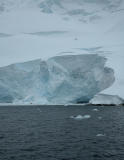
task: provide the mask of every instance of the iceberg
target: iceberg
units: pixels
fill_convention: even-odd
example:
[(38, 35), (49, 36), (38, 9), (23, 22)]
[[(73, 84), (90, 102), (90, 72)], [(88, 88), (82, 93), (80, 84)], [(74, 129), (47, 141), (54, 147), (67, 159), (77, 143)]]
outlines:
[(23, 63), (19, 63), (0, 68), (0, 103), (12, 103), (47, 104), (63, 104), (87, 102), (93, 98), (96, 94), (112, 85), (115, 79), (114, 76), (114, 70), (105, 66), (106, 58), (103, 57), (96, 54), (83, 54), (81, 55), (71, 55), (57, 56), (50, 58), (46, 61), (40, 60), (40, 59)]

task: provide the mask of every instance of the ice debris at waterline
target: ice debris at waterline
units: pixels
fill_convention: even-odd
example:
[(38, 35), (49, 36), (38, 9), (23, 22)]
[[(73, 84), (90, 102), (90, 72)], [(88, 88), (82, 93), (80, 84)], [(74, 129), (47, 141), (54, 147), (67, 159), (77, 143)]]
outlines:
[(90, 100), (90, 103), (96, 105), (120, 105), (124, 104), (124, 100), (118, 96), (116, 95), (111, 95), (101, 94), (97, 94), (99, 95), (95, 95), (94, 98)]
[(92, 117), (90, 115), (86, 115), (82, 116), (83, 115), (79, 115), (75, 116), (70, 116), (70, 118), (77, 120), (79, 120), (88, 119)]
[(89, 54), (87, 55), (71, 55), (59, 56), (53, 57), (45, 61), (40, 60), (40, 59), (23, 63), (19, 63), (0, 68), (0, 103), (4, 103), (29, 104), (63, 104), (74, 103), (87, 102), (95, 95), (99, 92), (112, 85), (114, 81), (114, 70), (105, 66), (106, 58), (103, 57), (96, 54)]

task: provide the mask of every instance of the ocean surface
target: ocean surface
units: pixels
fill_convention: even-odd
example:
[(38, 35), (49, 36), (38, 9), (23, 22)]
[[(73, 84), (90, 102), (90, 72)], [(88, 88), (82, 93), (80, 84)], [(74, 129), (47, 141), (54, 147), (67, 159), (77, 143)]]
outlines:
[(124, 107), (119, 107), (111, 106), (107, 107), (83, 106), (0, 106), (0, 160), (124, 160)]

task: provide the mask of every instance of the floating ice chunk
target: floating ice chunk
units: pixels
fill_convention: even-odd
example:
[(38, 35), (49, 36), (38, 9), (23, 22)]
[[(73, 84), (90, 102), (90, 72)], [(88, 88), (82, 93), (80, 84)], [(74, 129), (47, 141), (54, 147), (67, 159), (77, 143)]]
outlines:
[(92, 117), (89, 115), (85, 115), (84, 114), (83, 119), (88, 119)]
[(100, 137), (102, 137), (106, 135), (104, 134), (98, 134), (95, 136)]
[(94, 109), (92, 110), (94, 111), (100, 111), (96, 108)]
[(83, 115), (78, 115), (76, 116), (70, 116), (70, 118), (72, 118), (76, 120), (88, 119), (92, 117), (90, 115), (86, 115), (82, 116)]
[(96, 105), (120, 105), (124, 103), (124, 100), (118, 96), (117, 95), (113, 95), (101, 94), (97, 94), (99, 95), (95, 95), (93, 99), (90, 100), (90, 103)]
[(100, 116), (97, 118), (100, 120), (103, 118)]
[(82, 120), (83, 118), (83, 116), (82, 115), (78, 115), (74, 118), (77, 120)]

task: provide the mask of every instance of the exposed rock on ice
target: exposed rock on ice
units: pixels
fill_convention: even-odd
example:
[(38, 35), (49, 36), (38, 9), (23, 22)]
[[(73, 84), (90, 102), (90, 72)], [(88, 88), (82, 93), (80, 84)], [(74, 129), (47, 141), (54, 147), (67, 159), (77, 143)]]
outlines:
[(114, 73), (112, 69), (105, 66), (106, 58), (102, 57), (95, 54), (88, 55), (74, 55), (58, 56), (51, 58), (46, 61), (37, 60), (28, 62), (15, 64), (0, 68), (0, 103), (8, 102), (11, 103), (16, 103), (21, 102), (19, 103), (48, 104), (63, 104), (83, 102), (89, 102), (90, 99), (99, 92), (110, 86), (114, 81)]
[(118, 96), (116, 95), (111, 95), (101, 94), (97, 94), (99, 95), (95, 95), (93, 99), (90, 100), (90, 103), (96, 105), (120, 105), (124, 103), (124, 100)]

